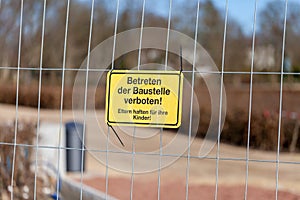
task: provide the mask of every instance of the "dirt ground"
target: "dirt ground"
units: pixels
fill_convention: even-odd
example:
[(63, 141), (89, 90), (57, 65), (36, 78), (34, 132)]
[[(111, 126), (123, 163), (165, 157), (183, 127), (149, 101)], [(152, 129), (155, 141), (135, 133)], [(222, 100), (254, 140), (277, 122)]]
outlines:
[[(177, 180), (162, 184), (160, 188), (160, 199), (166, 199), (179, 200), (186, 199), (186, 189), (185, 180)], [(135, 180), (133, 188), (133, 199), (137, 199), (150, 200), (158, 199), (158, 181), (148, 181), (144, 182), (139, 180)], [(130, 199), (130, 195), (131, 181), (129, 178), (110, 178), (108, 188), (108, 194), (119, 199), (124, 200)], [(215, 190), (215, 186), (210, 185), (194, 184), (189, 184), (188, 191), (188, 199), (192, 200), (205, 199), (205, 200), (214, 199)], [(218, 188), (218, 199), (227, 200), (237, 200), (244, 199), (245, 186), (241, 185), (233, 186), (220, 185)], [(275, 199), (275, 190), (271, 190), (250, 186), (248, 188), (248, 192), (247, 199), (252, 200), (260, 200)], [(105, 178), (101, 177), (95, 177), (93, 178), (88, 178), (84, 180), (84, 184), (88, 185), (101, 191), (106, 191), (105, 182)], [(300, 200), (300, 195), (292, 194), (287, 192), (279, 191), (278, 194), (278, 200)]]
[[(105, 175), (107, 171), (104, 158), (108, 156), (109, 165), (116, 169), (108, 168), (109, 183), (108, 190), (109, 194), (120, 199), (129, 199), (130, 193), (132, 154), (119, 154), (111, 152), (106, 152), (106, 133), (108, 129), (104, 122), (104, 115), (103, 111), (97, 111), (93, 113), (88, 112), (87, 119), (86, 146), (88, 150), (86, 158), (86, 169), (84, 175), (84, 183), (105, 192)], [(189, 180), (189, 199), (214, 199), (216, 175), (216, 147), (209, 153), (208, 158), (202, 159), (197, 158), (199, 150), (204, 140), (197, 138), (191, 143), (190, 154), (192, 157), (188, 166), (187, 161), (186, 152), (180, 157), (174, 160), (171, 165), (164, 166), (160, 174), (161, 187), (160, 188), (160, 194), (162, 199), (185, 199), (185, 194), (186, 172), (188, 167)], [(224, 144), (220, 144), (220, 160), (218, 164), (218, 199), (243, 199), (246, 176), (246, 147), (237, 147)], [(250, 149), (249, 153), (250, 157), (248, 179), (248, 199), (275, 199), (276, 177), (276, 152), (269, 152)], [(294, 199), (300, 199), (300, 154), (294, 153), (285, 153), (281, 152), (280, 155), (278, 189), (279, 187), (279, 199), (285, 200)], [(134, 174), (134, 180), (133, 195), (134, 199), (157, 199), (158, 189), (158, 171), (154, 170), (147, 173)], [(137, 140), (135, 148), (139, 152), (150, 152), (154, 149), (158, 149), (160, 135), (156, 134), (146, 139)], [(187, 144), (188, 137), (182, 134), (175, 134), (169, 131), (164, 131), (162, 135), (163, 146), (169, 144), (176, 136), (178, 140), (172, 147), (171, 152), (177, 150)], [(138, 169), (145, 167), (158, 166), (158, 156), (146, 156), (142, 157), (137, 155), (135, 159), (135, 168)], [(37, 122), (37, 109), (21, 107), (19, 107), (18, 114), (19, 120)], [(46, 110), (42, 109), (40, 113), (40, 123), (47, 122), (59, 123), (60, 119), (60, 113), (56, 110)], [(0, 104), (1, 122), (13, 121), (15, 117), (15, 106), (5, 105)], [(132, 142), (131, 137), (123, 133), (119, 134), (125, 144), (124, 150), (131, 152)], [(63, 122), (73, 120), (73, 111), (63, 111)], [(109, 138), (113, 144), (108, 147), (111, 149), (114, 145), (120, 147), (119, 143), (112, 134)], [(82, 120), (84, 116), (80, 113), (75, 115), (77, 120)], [(72, 174), (71, 176), (78, 180), (78, 174)], [(139, 134), (147, 134), (147, 130), (142, 130)], [(98, 117), (96, 121), (91, 118), (95, 115)], [(163, 161), (168, 159), (168, 157), (163, 157)]]

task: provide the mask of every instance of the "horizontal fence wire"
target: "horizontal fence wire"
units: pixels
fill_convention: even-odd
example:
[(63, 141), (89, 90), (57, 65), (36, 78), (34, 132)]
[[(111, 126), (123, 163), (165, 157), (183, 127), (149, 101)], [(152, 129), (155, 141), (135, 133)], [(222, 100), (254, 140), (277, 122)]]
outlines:
[[(198, 71), (198, 69), (193, 73), (198, 74), (204, 74), (202, 75), (208, 74), (206, 75), (215, 74), (231, 74), (250, 75), (252, 74), (255, 75), (300, 75), (300, 72), (283, 72), (273, 71), (275, 72), (269, 71), (252, 71), (254, 72), (248, 71), (228, 71), (228, 70), (223, 72), (217, 71), (204, 71), (200, 69)], [(1, 67), (0, 65), (0, 72), (2, 69), (7, 70), (11, 70), (30, 71), (58, 71), (65, 72), (69, 71), (76, 72), (85, 72), (89, 71), (90, 72), (107, 72), (112, 71), (109, 69), (105, 69), (91, 68), (87, 69), (75, 68), (49, 68), (41, 68), (43, 69), (35, 68), (30, 68), (22, 67), (18, 69), (18, 67)], [(191, 70), (182, 70), (183, 73), (191, 73), (192, 75), (193, 71)]]
[[(168, 154), (164, 153), (160, 154), (158, 153), (144, 152), (138, 152), (134, 153), (137, 155), (156, 156), (168, 157), (179, 158), (185, 158), (189, 157), (187, 155), (175, 154)], [(292, 161), (282, 160), (278, 161), (275, 159), (253, 159), (249, 158), (248, 161), (251, 162), (261, 162), (272, 163), (289, 164), (300, 164), (300, 161)], [(84, 151), (92, 152), (97, 153), (108, 153), (117, 154), (132, 155), (132, 152), (119, 151), (113, 150), (105, 150), (95, 149), (85, 148)], [(63, 147), (42, 145), (38, 145), (38, 149), (61, 150), (76, 150), (81, 151), (82, 149), (81, 148)], [(247, 158), (237, 157), (233, 157), (221, 156), (223, 157), (219, 157), (219, 160), (230, 161), (247, 161)], [(190, 155), (190, 158), (216, 160), (217, 158), (216, 156), (200, 156)], [(14, 146), (18, 147), (35, 148), (37, 145), (21, 144), (17, 144)], [(12, 143), (8, 143), (0, 142), (0, 145), (7, 146), (13, 146), (15, 145)]]

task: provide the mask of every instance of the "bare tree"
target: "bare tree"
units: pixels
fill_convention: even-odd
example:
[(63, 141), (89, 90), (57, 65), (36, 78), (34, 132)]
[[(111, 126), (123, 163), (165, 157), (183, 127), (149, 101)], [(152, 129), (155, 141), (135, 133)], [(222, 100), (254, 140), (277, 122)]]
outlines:
[[(21, 51), (21, 67), (38, 67), (40, 59), (40, 48), (42, 24), (43, 8), (43, 1), (33, 0), (24, 1), (23, 7), (22, 36), (22, 41), (19, 41), (19, 37), (21, 10), (21, 5), (20, 1), (14, 1), (4, 0), (1, 5), (0, 18), (0, 65), (5, 68), (1, 70), (1, 80), (6, 81), (10, 78), (13, 71), (6, 68), (8, 67), (17, 67), (18, 51), (19, 42), (22, 42)], [(47, 17), (46, 22), (53, 21), (54, 15), (53, 10), (58, 7), (61, 3), (50, 0), (47, 4)], [(29, 80), (31, 79), (31, 73), (33, 72), (28, 71), (22, 78)], [(49, 52), (53, 51), (53, 49), (47, 47), (44, 56), (48, 57)], [(51, 56), (52, 58), (48, 60), (55, 60), (55, 56)], [(47, 32), (45, 34), (47, 37)]]
[[(16, 48), (18, 44), (18, 26), (19, 14), (18, 12), (20, 8), (20, 6), (19, 2), (15, 1), (2, 1), (0, 12), (0, 66), (3, 67), (11, 67), (15, 65), (16, 65), (16, 59), (13, 58), (16, 56)], [(1, 71), (1, 80), (5, 82), (6, 81), (8, 80), (11, 75), (11, 71), (7, 69), (3, 68)]]
[(214, 60), (218, 67), (221, 67), (222, 51), (223, 32), (224, 30), (224, 19), (219, 11), (212, 2), (213, 1), (208, 0), (208, 1), (203, 2), (203, 6), (202, 4), (200, 14), (199, 32), (200, 42), (206, 50), (207, 50)]
[[(285, 3), (283, 2), (277, 2), (271, 1), (273, 2), (268, 3), (265, 8), (261, 11), (260, 16), (260, 32), (261, 36), (262, 44), (270, 44), (274, 47), (275, 51), (275, 62), (276, 70), (280, 70), (281, 59), (282, 45), (282, 41), (284, 29), (284, 25)], [(299, 46), (297, 42), (300, 38), (300, 11), (299, 13), (300, 8), (299, 4), (293, 2), (289, 2), (288, 7), (287, 15), (286, 40), (286, 52), (288, 56), (292, 58), (292, 63), (299, 65), (300, 61), (299, 50)]]
[[(201, 1), (199, 14), (198, 41), (208, 52), (216, 64), (219, 68), (221, 67), (222, 57), (222, 51), (224, 31), (225, 19), (224, 13), (217, 8), (211, 0), (204, 0), (206, 1)], [(243, 33), (240, 25), (233, 18), (229, 18), (228, 23), (226, 39), (226, 52), (225, 63), (226, 67), (242, 67), (245, 63), (244, 57), (245, 59), (246, 50), (245, 45), (248, 43)], [(189, 4), (187, 4), (180, 8), (175, 14), (174, 24), (175, 28), (186, 33), (192, 38), (195, 30), (196, 12), (197, 3), (193, 1)]]

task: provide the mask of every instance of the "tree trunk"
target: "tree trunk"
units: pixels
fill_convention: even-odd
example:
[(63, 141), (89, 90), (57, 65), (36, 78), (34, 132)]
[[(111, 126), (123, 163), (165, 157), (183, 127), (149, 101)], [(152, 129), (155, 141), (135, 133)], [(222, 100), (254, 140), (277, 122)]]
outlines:
[(299, 135), (299, 127), (300, 123), (299, 120), (296, 120), (295, 128), (294, 128), (292, 140), (290, 147), (290, 152), (295, 152), (298, 139)]

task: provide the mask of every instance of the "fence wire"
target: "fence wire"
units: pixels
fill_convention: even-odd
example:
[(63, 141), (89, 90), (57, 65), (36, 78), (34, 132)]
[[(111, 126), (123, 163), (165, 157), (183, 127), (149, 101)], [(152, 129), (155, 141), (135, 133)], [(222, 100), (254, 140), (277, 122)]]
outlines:
[[(88, 149), (89, 152), (101, 153), (105, 153), (105, 198), (108, 199), (109, 183), (109, 170), (110, 154), (123, 154), (132, 156), (132, 162), (130, 186), (130, 199), (134, 199), (135, 173), (135, 158), (137, 155), (152, 156), (158, 156), (159, 160), (158, 164), (157, 187), (157, 199), (161, 199), (161, 173), (162, 159), (165, 157), (178, 157), (186, 159), (185, 186), (185, 199), (189, 200), (189, 191), (190, 159), (209, 159), (215, 161), (216, 170), (214, 200), (220, 199), (219, 192), (219, 161), (230, 161), (243, 162), (246, 164), (245, 179), (245, 186), (244, 199), (248, 199), (249, 175), (249, 166), (250, 162), (263, 163), (271, 163), (276, 164), (275, 182), (276, 198), (278, 200), (280, 164), (300, 165), (299, 161), (286, 161), (280, 160), (280, 147), (283, 112), (283, 91), (284, 75), (291, 75), (300, 76), (299, 72), (284, 72), (285, 51), (288, 5), (288, 0), (285, 0), (284, 20), (282, 38), (281, 65), (280, 72), (274, 71), (255, 71), (254, 68), (256, 41), (257, 19), (257, 8), (258, 0), (253, 0), (254, 6), (251, 51), (251, 58), (250, 71), (235, 71), (225, 70), (226, 48), (227, 31), (228, 27), (229, 5), (230, 0), (225, 0), (225, 12), (222, 47), (221, 72), (195, 70), (199, 26), (199, 18), (201, 17), (200, 8), (201, 1), (199, 0), (197, 6), (194, 34), (194, 43), (192, 69), (184, 69), (183, 72), (191, 75), (191, 87), (193, 91), (195, 87), (195, 76), (198, 74), (215, 74), (221, 76), (220, 83), (220, 105), (218, 135), (216, 156), (212, 156), (208, 155), (203, 157), (191, 155), (191, 145), (193, 114), (193, 105), (194, 93), (191, 92), (189, 114), (188, 143), (187, 155), (182, 155), (163, 153), (163, 137), (164, 129), (160, 129), (159, 134), (159, 153), (149, 153), (136, 151), (136, 129), (133, 129), (132, 147), (130, 152), (116, 151), (109, 148), (110, 133), (111, 129), (107, 126), (107, 138), (105, 150)], [(35, 148), (34, 199), (37, 199), (38, 154), (41, 149), (50, 149), (57, 150), (57, 155), (58, 159), (55, 161), (58, 167), (56, 176), (60, 179), (60, 171), (64, 169), (59, 168), (61, 155), (60, 150), (77, 150), (81, 151), (81, 163), (80, 182), (81, 186), (80, 195), (80, 199), (83, 199), (84, 178), (83, 163), (84, 154), (87, 150), (85, 146), (85, 141), (87, 118), (88, 85), (90, 73), (105, 72), (115, 69), (117, 37), (120, 13), (120, 0), (113, 1), (116, 9), (114, 23), (112, 56), (110, 69), (96, 69), (90, 68), (90, 58), (92, 47), (93, 25), (94, 15), (99, 13), (94, 13), (95, 3), (96, 0), (91, 0), (87, 55), (87, 63), (85, 69), (66, 68), (69, 29), (70, 5), (73, 1), (67, 0), (63, 44), (63, 55), (62, 66), (58, 68), (43, 67), (44, 40), (46, 25), (47, 0), (43, 1), (42, 23), (39, 68), (30, 67), (30, 66), (21, 67), (23, 22), (24, 1), (20, 0), (20, 10), (17, 66), (1, 66), (0, 70), (17, 70), (16, 83), (16, 96), (14, 130), (14, 139), (12, 143), (0, 141), (0, 147), (7, 145), (13, 147), (13, 155), (10, 179), (11, 194), (10, 199), (14, 199), (16, 157), (17, 147), (28, 147)], [(81, 148), (70, 148), (64, 147), (61, 140), (59, 140), (59, 146), (47, 146), (39, 144), (40, 120), (41, 105), (42, 75), (43, 71), (61, 71), (61, 92), (59, 110), (59, 138), (63, 133), (63, 111), (65, 87), (65, 80), (66, 72), (81, 72), (85, 73), (85, 86), (83, 114), (83, 139)], [(277, 142), (276, 159), (250, 159), (251, 122), (253, 101), (253, 81), (254, 75), (280, 75), (280, 82), (279, 97)], [(229, 74), (250, 75), (249, 84), (249, 95), (247, 133), (246, 158), (221, 157), (220, 141), (222, 129), (221, 125), (222, 115), (223, 89), (224, 75)], [(37, 117), (36, 144), (22, 144), (17, 142), (17, 138), (19, 122), (19, 112), (20, 74), (23, 71), (37, 71), (39, 75), (38, 78), (38, 94)], [(141, 62), (144, 22), (146, 19), (145, 11), (147, 4), (151, 4), (150, 0), (142, 0), (140, 31), (139, 44), (137, 66), (140, 71)], [(165, 57), (165, 70), (167, 70), (168, 62), (168, 53), (170, 32), (172, 23), (172, 16), (174, 12), (174, 1), (168, 0), (168, 10), (167, 31), (168, 29)], [(56, 185), (56, 193), (59, 194), (59, 184)], [(2, 1), (0, 0), (0, 9), (6, 9), (2, 5)]]

